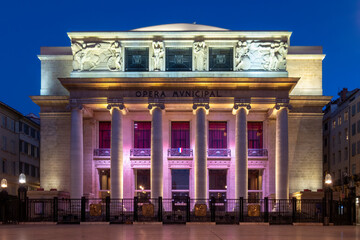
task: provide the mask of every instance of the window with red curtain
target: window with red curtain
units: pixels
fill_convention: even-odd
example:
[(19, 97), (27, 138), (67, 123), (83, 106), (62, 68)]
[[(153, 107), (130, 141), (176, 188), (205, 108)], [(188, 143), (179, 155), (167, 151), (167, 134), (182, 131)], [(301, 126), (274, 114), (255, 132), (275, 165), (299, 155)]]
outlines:
[(209, 122), (209, 148), (227, 148), (227, 122)]
[(248, 133), (248, 148), (251, 149), (262, 149), (263, 147), (263, 122), (249, 122), (247, 123)]
[(151, 122), (134, 122), (134, 148), (151, 148)]
[(171, 125), (171, 148), (190, 148), (190, 123), (188, 122), (172, 122)]
[(99, 122), (99, 148), (110, 148), (111, 146), (111, 122)]

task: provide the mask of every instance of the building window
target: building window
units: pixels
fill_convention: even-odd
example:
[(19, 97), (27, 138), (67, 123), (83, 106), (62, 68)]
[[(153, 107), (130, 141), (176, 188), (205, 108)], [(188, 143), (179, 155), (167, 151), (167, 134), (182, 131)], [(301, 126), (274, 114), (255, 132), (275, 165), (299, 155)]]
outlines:
[(181, 210), (185, 210), (186, 208), (186, 201), (188, 196), (189, 198), (189, 170), (187, 169), (173, 169), (171, 170), (172, 180), (172, 199), (174, 199), (173, 210), (174, 211)]
[(263, 147), (263, 123), (261, 122), (249, 122), (247, 123), (248, 133), (248, 148), (251, 149), (262, 149)]
[(23, 130), (23, 123), (21, 122), (19, 122), (19, 132), (22, 132)]
[(25, 167), (24, 172), (25, 175), (29, 175), (30, 168), (29, 170), (30, 167), (28, 163), (24, 163), (25, 166), (24, 169)]
[(134, 148), (151, 148), (151, 122), (134, 122)]
[(357, 144), (357, 154), (360, 154), (360, 141), (358, 141)]
[(110, 190), (110, 170), (108, 169), (99, 169), (99, 180), (100, 184), (99, 184), (101, 192), (102, 191), (106, 191)]
[(111, 122), (99, 122), (99, 148), (111, 148)]
[(171, 122), (171, 148), (190, 148), (190, 123), (188, 122)]
[(150, 188), (150, 169), (135, 169), (135, 197), (136, 195), (139, 199), (139, 202), (145, 202), (149, 200), (150, 198), (151, 189)]
[(340, 115), (338, 118), (338, 125), (340, 126), (342, 123), (342, 117)]
[(24, 172), (23, 167), (23, 163), (21, 162), (19, 162), (19, 173), (23, 173)]
[(3, 136), (2, 141), (3, 139), (2, 143), (3, 142), (2, 146), (2, 150), (6, 151), (7, 149), (7, 140), (6, 136)]
[(355, 156), (356, 154), (356, 143), (352, 143), (352, 156)]
[(348, 141), (349, 139), (349, 135), (348, 130), (349, 129), (345, 128), (345, 140)]
[(35, 138), (36, 136), (36, 132), (34, 128), (30, 128), (30, 134), (32, 138)]
[(335, 136), (332, 136), (332, 144), (334, 148), (336, 144), (335, 143)]
[(24, 133), (27, 135), (29, 135), (29, 126), (26, 124), (24, 124)]
[(337, 121), (333, 120), (333, 124), (332, 125), (334, 129), (336, 126), (336, 122)]
[(11, 140), (10, 143), (11, 152), (14, 154), (16, 153), (16, 149), (15, 145), (16, 145), (14, 140)]
[(357, 113), (359, 113), (360, 111), (360, 100), (357, 104)]
[(209, 170), (209, 196), (210, 198), (215, 197), (216, 199), (220, 199), (222, 200), (226, 199), (227, 179), (227, 170)]
[(2, 116), (2, 127), (6, 128), (6, 116)]
[(35, 170), (35, 166), (32, 166), (31, 164), (31, 176), (34, 177), (36, 176)]
[(11, 131), (15, 131), (15, 121), (12, 119), (8, 117), (7, 117), (6, 121), (7, 127), (7, 129)]
[(24, 142), (24, 152), (25, 154), (29, 154), (29, 152), (28, 143), (26, 142)]
[(166, 71), (191, 71), (192, 69), (192, 48), (166, 48)]
[(233, 69), (233, 48), (209, 48), (209, 70), (212, 71), (232, 71)]
[(354, 175), (356, 174), (356, 164), (352, 164), (352, 167), (351, 174)]
[(227, 149), (227, 122), (209, 122), (209, 148)]
[(35, 146), (31, 145), (30, 144), (31, 148), (31, 152), (30, 155), (33, 157), (35, 157)]
[(357, 125), (357, 133), (360, 133), (360, 120), (358, 120)]
[(249, 200), (253, 200), (262, 199), (262, 172), (261, 170), (253, 169), (249, 169), (248, 172), (248, 198)]
[(354, 105), (356, 104), (352, 105), (352, 115), (353, 117), (356, 113), (356, 105)]
[(348, 154), (348, 149), (349, 148), (345, 147), (344, 154), (344, 158), (345, 162), (348, 161), (348, 156), (349, 152)]
[(149, 49), (147, 48), (125, 48), (125, 71), (148, 71), (149, 69)]
[(341, 152), (341, 151), (338, 151), (338, 162), (341, 162), (341, 157), (342, 159)]
[(348, 114), (347, 110), (344, 114), (344, 121), (348, 121), (349, 112)]
[(6, 164), (7, 166), (6, 162), (7, 163), (6, 159), (3, 159), (2, 162), (2, 173), (7, 173), (7, 167)]
[(356, 124), (354, 124), (356, 123), (352, 124), (352, 135), (353, 137), (356, 133)]
[(341, 143), (341, 136), (342, 138), (341, 133), (340, 131), (338, 134), (338, 141), (340, 145)]

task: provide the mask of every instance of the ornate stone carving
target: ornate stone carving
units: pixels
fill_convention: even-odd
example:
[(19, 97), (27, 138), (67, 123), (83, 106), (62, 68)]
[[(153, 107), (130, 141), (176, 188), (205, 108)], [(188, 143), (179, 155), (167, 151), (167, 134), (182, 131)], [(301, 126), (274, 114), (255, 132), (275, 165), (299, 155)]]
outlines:
[(90, 215), (93, 216), (101, 216), (102, 209), (100, 208), (102, 207), (101, 204), (101, 203), (97, 204), (90, 204)]
[(207, 55), (207, 47), (204, 41), (200, 41), (202, 42), (194, 42), (193, 50), (194, 54), (194, 70), (197, 71), (206, 71)]
[(235, 71), (257, 70), (276, 71), (282, 70), (286, 70), (286, 58), (288, 50), (288, 45), (285, 41), (280, 41), (266, 42), (254, 40), (248, 40), (246, 41), (239, 41), (235, 49)]
[(248, 216), (253, 217), (259, 217), (260, 215), (260, 205), (256, 205), (253, 204), (249, 205), (248, 206)]
[(234, 104), (233, 109), (236, 110), (240, 108), (240, 107), (244, 107), (248, 110), (252, 109), (251, 108), (251, 104), (250, 106), (251, 99), (249, 98), (234, 98)]
[(125, 109), (125, 104), (124, 106), (123, 99), (121, 98), (108, 98), (107, 103), (108, 101), (107, 109), (110, 110), (112, 109), (110, 108), (117, 107), (121, 110)]
[(153, 61), (153, 70), (156, 71), (160, 71), (164, 70), (163, 68), (164, 48), (164, 44), (165, 43), (157, 41), (159, 42), (154, 42), (152, 43), (153, 51), (152, 59)]
[(283, 99), (279, 98), (276, 99), (275, 109), (279, 110), (280, 108), (284, 107), (289, 109), (290, 111), (292, 108), (292, 107), (289, 102), (290, 100), (287, 98)]
[(195, 216), (198, 217), (204, 217), (206, 216), (207, 208), (206, 204), (195, 204)]
[(142, 215), (145, 217), (153, 217), (154, 215), (154, 205), (150, 203), (146, 203), (142, 205)]
[(106, 42), (92, 42), (94, 43), (80, 41), (76, 42), (73, 42), (71, 47), (73, 55), (73, 71), (84, 71), (101, 70), (120, 71), (122, 68), (122, 62), (121, 49), (120, 42), (116, 41)]

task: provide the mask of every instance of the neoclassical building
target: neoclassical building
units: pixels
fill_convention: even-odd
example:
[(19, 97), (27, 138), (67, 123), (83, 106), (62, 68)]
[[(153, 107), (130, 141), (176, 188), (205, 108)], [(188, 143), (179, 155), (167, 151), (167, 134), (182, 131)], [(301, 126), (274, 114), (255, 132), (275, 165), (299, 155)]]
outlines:
[(290, 46), (291, 31), (236, 31), (196, 24), (168, 24), (118, 32), (68, 32), (71, 46), (65, 47), (43, 47), (39, 56), (41, 63), (41, 94), (30, 98), (41, 107), (41, 167), (40, 182), (45, 191), (52, 189), (69, 192), (72, 198), (87, 197), (102, 197), (110, 194), (111, 198), (155, 197), (172, 198), (186, 196), (198, 199), (214, 197), (232, 199), (242, 197), (251, 199), (267, 197), (285, 199), (292, 193), (308, 189), (315, 191), (322, 188), (322, 108), (331, 98), (322, 95), (322, 62), (325, 56), (321, 47), (308, 47)]

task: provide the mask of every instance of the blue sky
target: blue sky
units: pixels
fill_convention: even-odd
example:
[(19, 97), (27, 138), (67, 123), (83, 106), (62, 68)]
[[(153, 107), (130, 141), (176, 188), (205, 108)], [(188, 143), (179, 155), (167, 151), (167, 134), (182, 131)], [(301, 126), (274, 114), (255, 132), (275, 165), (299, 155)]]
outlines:
[(18, 1), (14, 0), (3, 2), (0, 7), (0, 34), (1, 50), (0, 65), (2, 69), (1, 76), (0, 100), (25, 114), (32, 112), (38, 114), (40, 110), (30, 99), (30, 95), (39, 95), (40, 89), (40, 62), (37, 57), (41, 46), (69, 46), (70, 42), (66, 33), (70, 31), (124, 31), (141, 27), (171, 23), (195, 23), (221, 27), (233, 30), (287, 30), (293, 32), (291, 39), (291, 46), (322, 46), (326, 57), (323, 63), (323, 83), (324, 95), (336, 96), (338, 91), (344, 87), (351, 89), (360, 87), (359, 71), (360, 67), (360, 0), (351, 0), (335, 1), (331, 0), (273, 1), (260, 0), (236, 1), (145, 1), (95, 1), (69, 0), (55, 1), (48, 0)]

